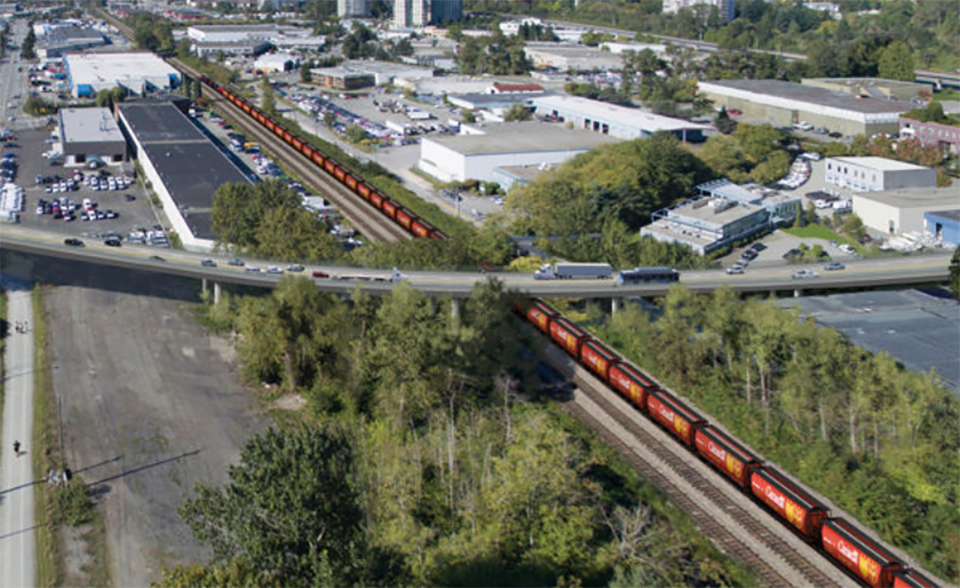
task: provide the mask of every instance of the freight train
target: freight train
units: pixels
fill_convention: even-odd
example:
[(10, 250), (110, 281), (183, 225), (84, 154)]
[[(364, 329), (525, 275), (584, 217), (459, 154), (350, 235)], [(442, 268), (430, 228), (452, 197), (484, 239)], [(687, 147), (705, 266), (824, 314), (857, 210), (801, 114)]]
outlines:
[(535, 299), (526, 303), (516, 302), (515, 310), (577, 361), (664, 429), (678, 441), (762, 505), (770, 513), (867, 585), (876, 588), (935, 588), (935, 584), (915, 570), (910, 569), (889, 552), (844, 519), (831, 517), (829, 509), (797, 484), (766, 464), (736, 439), (715, 427), (676, 396), (663, 389), (646, 373), (630, 364), (604, 344), (581, 329), (544, 301)]
[(292, 147), (302, 156), (345, 186), (368, 204), (416, 237), (441, 240), (448, 238), (445, 234), (355, 174), (322, 151), (311, 145), (280, 123), (274, 120), (248, 101), (227, 87), (205, 76), (201, 76), (201, 82), (222, 96), (241, 110), (252, 119)]

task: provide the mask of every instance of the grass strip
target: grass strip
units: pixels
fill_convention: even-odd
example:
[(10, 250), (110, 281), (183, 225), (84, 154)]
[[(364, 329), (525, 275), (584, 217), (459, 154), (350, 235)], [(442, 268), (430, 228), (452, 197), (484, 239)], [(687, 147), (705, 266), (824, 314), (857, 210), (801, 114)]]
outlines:
[[(48, 345), (46, 318), (43, 303), (44, 289), (38, 285), (32, 291), (34, 350), (33, 437), (31, 452), (35, 480), (46, 479), (48, 471), (59, 467), (61, 463), (57, 433), (57, 409), (52, 384), (50, 351)], [(56, 521), (55, 488), (45, 483), (34, 485), (34, 513), (36, 529), (37, 585), (43, 587), (61, 586), (64, 579), (64, 566), (60, 536), (60, 524)]]

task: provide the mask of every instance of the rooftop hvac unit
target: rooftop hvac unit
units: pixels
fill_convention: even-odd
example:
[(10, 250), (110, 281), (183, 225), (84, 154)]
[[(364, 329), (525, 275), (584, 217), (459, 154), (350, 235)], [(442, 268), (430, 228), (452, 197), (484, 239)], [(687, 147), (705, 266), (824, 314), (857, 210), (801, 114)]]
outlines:
[(718, 214), (736, 205), (731, 201), (724, 198), (714, 198), (710, 200), (710, 207), (714, 209), (714, 214)]

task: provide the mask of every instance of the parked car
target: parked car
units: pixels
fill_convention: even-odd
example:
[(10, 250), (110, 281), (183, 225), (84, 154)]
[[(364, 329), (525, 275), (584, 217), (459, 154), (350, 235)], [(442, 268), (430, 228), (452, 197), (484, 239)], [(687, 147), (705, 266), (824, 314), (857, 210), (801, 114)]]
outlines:
[(727, 267), (726, 272), (729, 275), (740, 275), (744, 273), (744, 268), (741, 266), (736, 266)]
[(796, 272), (792, 274), (792, 279), (797, 280), (801, 279), (814, 278), (818, 277), (818, 273), (812, 270), (803, 269)]
[(104, 241), (105, 246), (116, 247), (121, 247), (121, 241), (117, 239), (108, 239)]
[(826, 271), (839, 271), (845, 269), (845, 264), (838, 262), (831, 262), (824, 265), (823, 269)]
[(783, 254), (782, 259), (789, 260), (793, 258), (800, 257), (804, 254), (798, 249), (792, 249)]
[(828, 136), (832, 138), (838, 139), (843, 137), (843, 133), (835, 131), (829, 133)]
[(853, 255), (852, 254), (856, 253), (856, 251), (851, 245), (845, 244), (839, 245), (839, 249), (845, 253), (849, 254)]
[(760, 242), (756, 242), (751, 245), (750, 249), (758, 253), (763, 251), (767, 249), (768, 247), (762, 243)]
[(79, 239), (75, 238), (68, 238), (64, 240), (64, 244), (68, 246), (77, 247), (83, 247), (85, 246), (83, 241)]

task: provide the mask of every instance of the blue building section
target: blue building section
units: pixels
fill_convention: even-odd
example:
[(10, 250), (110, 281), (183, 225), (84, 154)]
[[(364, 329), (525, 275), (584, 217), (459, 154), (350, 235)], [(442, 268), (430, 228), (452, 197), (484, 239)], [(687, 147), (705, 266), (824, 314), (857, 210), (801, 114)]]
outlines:
[(924, 224), (926, 231), (933, 235), (936, 240), (946, 246), (957, 247), (960, 243), (960, 209), (946, 211), (930, 212), (924, 213)]

